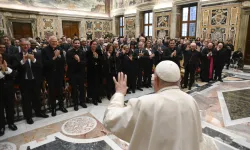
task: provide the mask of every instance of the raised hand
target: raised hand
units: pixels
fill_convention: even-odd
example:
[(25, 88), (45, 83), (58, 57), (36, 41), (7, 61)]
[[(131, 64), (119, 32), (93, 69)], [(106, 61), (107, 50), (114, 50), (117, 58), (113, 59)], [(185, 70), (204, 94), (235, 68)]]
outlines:
[(115, 84), (116, 92), (116, 93), (120, 93), (124, 95), (126, 95), (128, 87), (127, 86), (127, 75), (125, 75), (121, 72), (119, 72), (118, 75), (118, 82), (114, 76), (113, 79), (113, 80)]
[(80, 59), (78, 55), (74, 55), (75, 60), (79, 62), (80, 62)]
[(34, 61), (35, 58), (33, 54), (28, 54), (27, 58), (28, 57), (31, 61)]

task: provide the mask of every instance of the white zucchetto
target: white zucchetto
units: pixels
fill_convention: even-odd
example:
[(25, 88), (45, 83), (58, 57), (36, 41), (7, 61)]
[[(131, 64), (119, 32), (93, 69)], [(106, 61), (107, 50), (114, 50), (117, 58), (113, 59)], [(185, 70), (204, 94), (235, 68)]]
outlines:
[(162, 80), (168, 82), (176, 82), (180, 80), (180, 70), (178, 66), (175, 62), (167, 60), (161, 62), (156, 66), (155, 71), (156, 75)]

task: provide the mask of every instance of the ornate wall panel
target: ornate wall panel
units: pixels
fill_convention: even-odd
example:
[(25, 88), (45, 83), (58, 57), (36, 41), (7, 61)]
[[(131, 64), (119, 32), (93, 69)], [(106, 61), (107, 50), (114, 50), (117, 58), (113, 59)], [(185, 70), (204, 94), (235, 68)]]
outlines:
[(135, 25), (136, 17), (132, 16), (134, 17), (126, 17), (125, 20), (125, 28), (124, 26), (125, 30), (125, 37), (126, 35), (130, 38), (135, 37), (136, 28)]
[(171, 12), (162, 12), (158, 13), (155, 13), (155, 19), (154, 17), (155, 23), (155, 28), (154, 33), (156, 38), (164, 38), (166, 36), (170, 36), (170, 27), (171, 21), (170, 23), (171, 17), (170, 19), (171, 15)]
[(52, 35), (53, 35), (57, 36), (62, 34), (60, 29), (62, 28), (61, 21), (58, 17), (44, 16), (38, 16), (37, 20), (38, 22), (38, 24), (37, 29), (39, 33), (38, 34), (39, 36), (43, 38), (47, 38)]
[(86, 37), (88, 39), (100, 38), (101, 37), (107, 33), (111, 33), (112, 31), (111, 32), (112, 26), (111, 28), (112, 21), (106, 20), (89, 19), (86, 19), (84, 22), (84, 27), (86, 30), (84, 37)]
[(231, 4), (229, 5), (223, 5), (203, 7), (201, 9), (201, 19), (202, 17), (201, 26), (202, 31), (201, 33), (201, 37), (204, 38), (209, 38), (213, 40), (219, 40), (224, 41), (228, 39), (231, 39), (237, 48), (238, 41), (237, 43), (238, 38), (240, 17), (240, 5), (238, 4)]

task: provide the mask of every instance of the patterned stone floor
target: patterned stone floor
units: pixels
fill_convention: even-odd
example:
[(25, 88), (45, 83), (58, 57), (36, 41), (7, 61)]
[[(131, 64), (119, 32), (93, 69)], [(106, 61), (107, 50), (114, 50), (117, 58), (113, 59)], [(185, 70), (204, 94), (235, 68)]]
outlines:
[[(182, 90), (192, 95), (199, 105), (203, 128), (204, 140), (201, 146), (201, 150), (233, 150), (237, 149), (244, 150), (249, 150), (250, 146), (250, 125), (248, 120), (248, 106), (250, 97), (248, 96), (249, 92), (245, 91), (237, 96), (234, 95), (235, 91), (250, 88), (250, 74), (244, 72), (232, 70), (224, 70), (224, 82), (217, 82), (203, 83), (198, 81), (192, 88), (190, 91), (184, 89)], [(60, 146), (64, 144), (72, 149), (77, 149), (77, 146), (82, 146), (83, 143), (92, 143), (92, 145), (86, 144), (83, 146), (93, 146), (98, 150), (100, 146), (109, 149), (128, 149), (128, 144), (113, 135), (103, 127), (102, 122), (104, 112), (109, 102), (106, 98), (101, 105), (95, 106), (89, 103), (87, 109), (81, 109), (76, 112), (71, 108), (69, 108), (69, 112), (65, 114), (58, 111), (58, 115), (55, 117), (50, 117), (46, 119), (34, 118), (35, 123), (33, 125), (29, 125), (24, 121), (17, 122), (18, 130), (14, 132), (6, 129), (6, 134), (0, 138), (0, 149), (10, 149), (14, 150), (15, 147), (26, 150), (31, 149), (41, 150), (40, 149), (48, 150), (48, 144), (52, 147)], [(85, 134), (79, 135), (67, 135), (62, 132), (62, 125), (69, 120), (76, 117), (83, 117), (84, 115), (95, 119), (97, 123), (96, 127)], [(233, 109), (228, 109), (226, 99), (232, 101), (230, 105), (236, 103), (234, 107), (232, 108), (244, 108), (244, 115), (238, 114), (237, 118), (230, 117), (230, 112), (236, 111)], [(134, 94), (130, 94), (125, 97), (125, 100), (149, 94), (154, 92), (152, 88), (148, 88), (143, 91), (138, 91)], [(228, 112), (229, 120), (225, 116), (225, 112), (223, 114), (224, 106)], [(242, 102), (239, 107), (237, 103), (239, 98)], [(228, 92), (230, 96), (223, 95), (223, 92)], [(225, 106), (221, 104), (221, 101), (225, 101)], [(222, 93), (223, 100), (221, 100), (220, 93)], [(228, 123), (224, 121), (232, 121)], [(59, 149), (64, 147), (58, 147)]]

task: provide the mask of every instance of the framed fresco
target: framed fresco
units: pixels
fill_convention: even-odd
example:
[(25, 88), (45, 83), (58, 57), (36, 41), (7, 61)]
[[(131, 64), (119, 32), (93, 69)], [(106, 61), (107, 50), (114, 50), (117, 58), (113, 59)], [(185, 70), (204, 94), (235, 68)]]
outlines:
[(165, 16), (158, 16), (157, 19), (157, 27), (161, 27), (160, 28), (164, 27), (168, 27), (169, 25), (169, 15)]
[(162, 30), (157, 30), (157, 37), (163, 39), (164, 37), (169, 36), (168, 31), (169, 30), (160, 29)]
[(211, 25), (225, 25), (227, 23), (228, 15), (228, 9), (215, 9), (217, 10), (212, 10), (211, 23)]
[(95, 21), (94, 24), (95, 25), (94, 30), (98, 31), (102, 30), (102, 22), (99, 21)]

